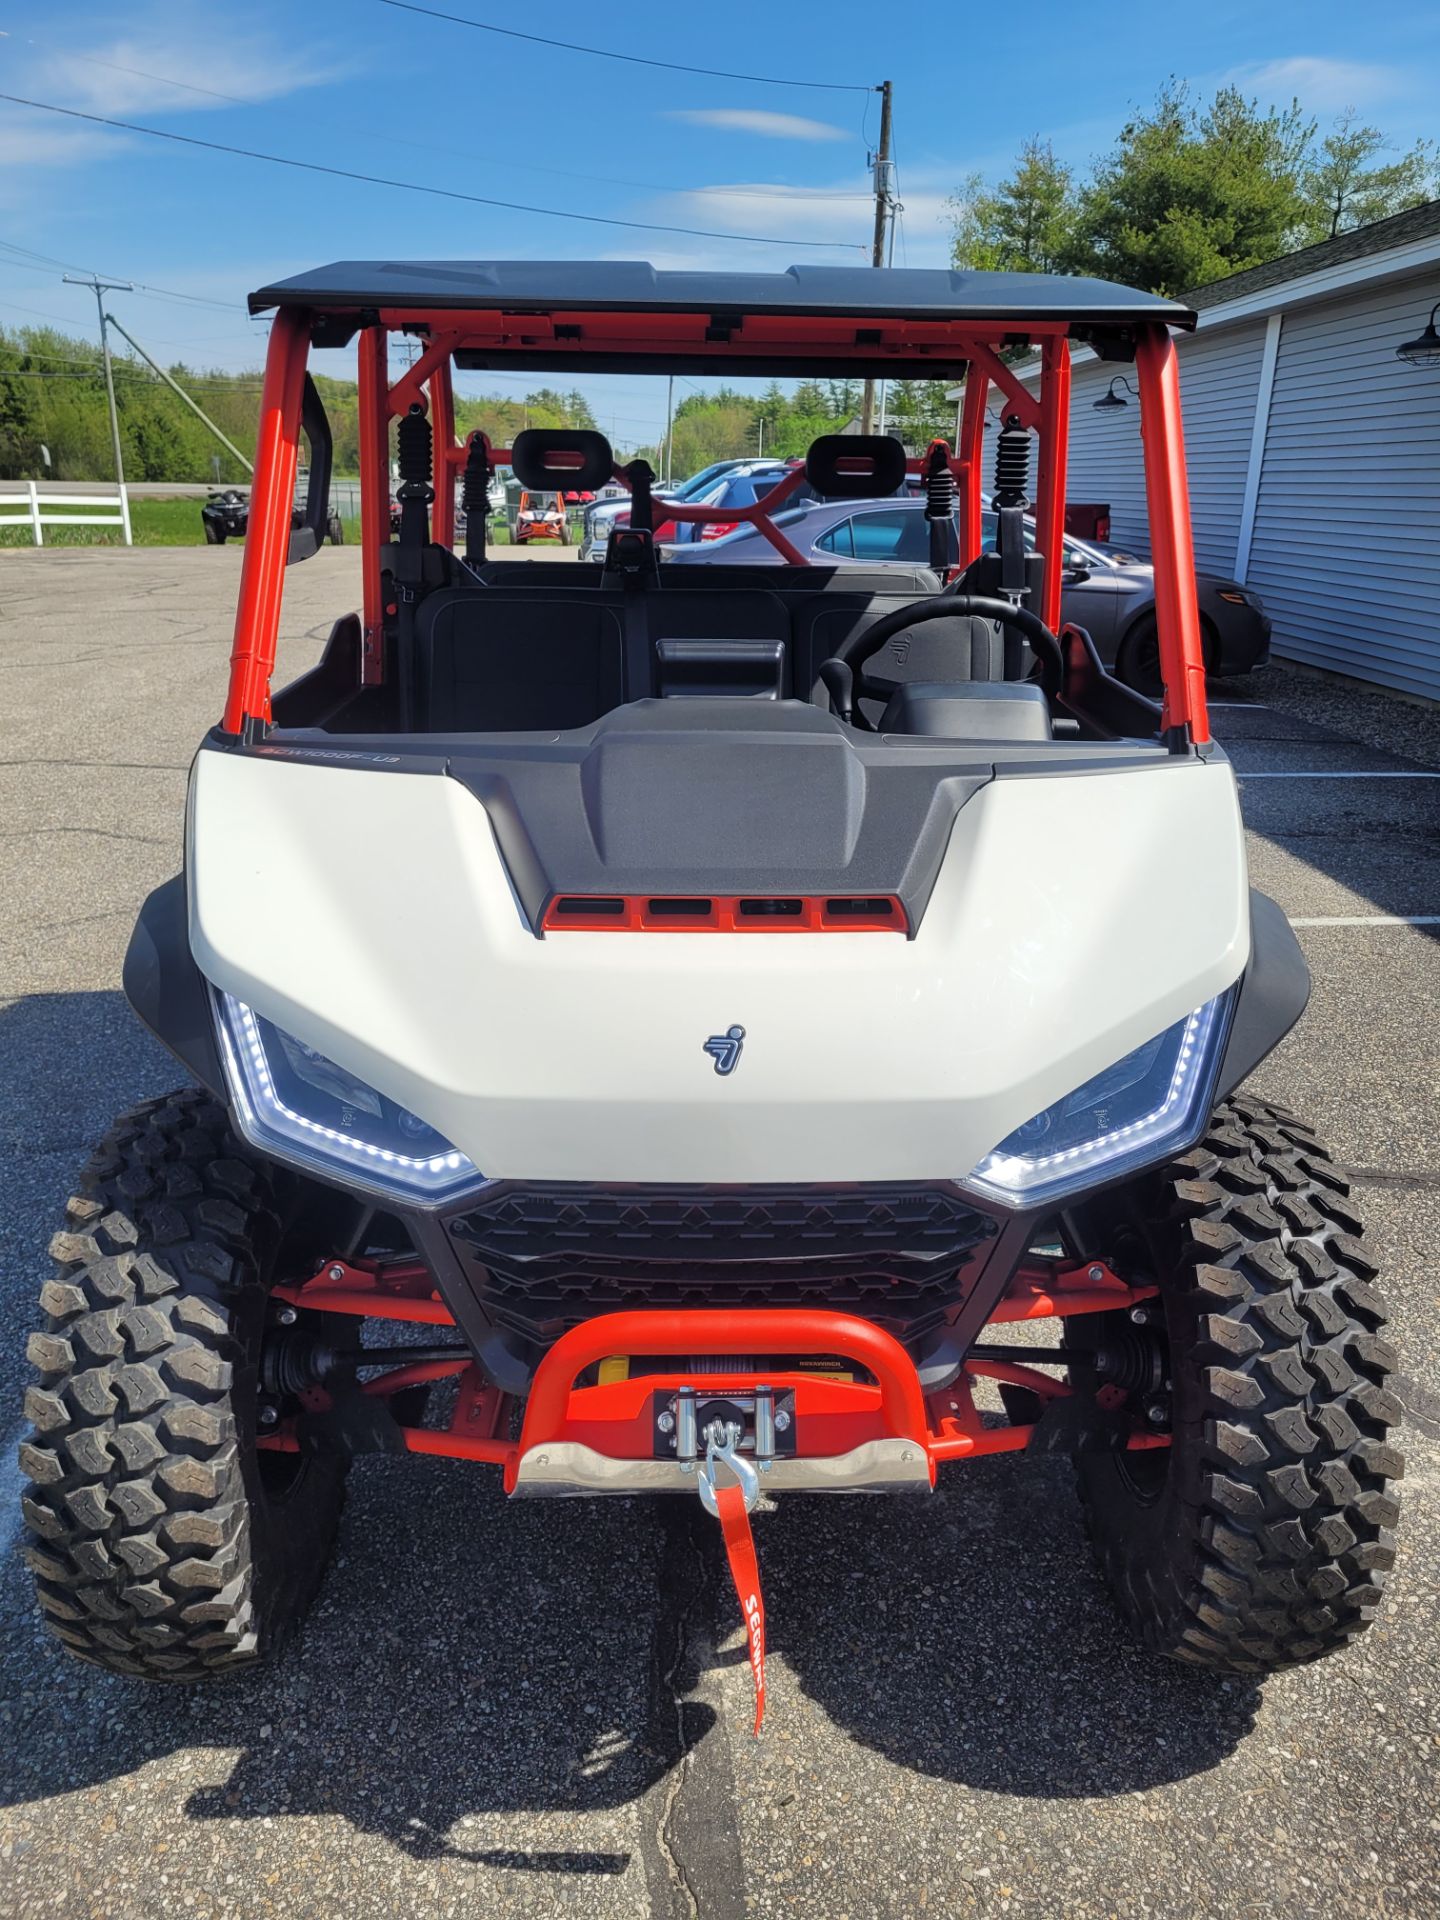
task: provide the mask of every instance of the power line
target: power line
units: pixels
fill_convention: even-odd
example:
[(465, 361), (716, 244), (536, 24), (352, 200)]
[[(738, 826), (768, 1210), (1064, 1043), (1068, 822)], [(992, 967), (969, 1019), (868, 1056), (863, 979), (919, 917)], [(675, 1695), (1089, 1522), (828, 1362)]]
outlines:
[(794, 79), (734, 72), (676, 63), (563, 41), (500, 26), (413, 3), (413, 0), (380, 0), (381, 4), (492, 34), (528, 42), (550, 48), (570, 51), (629, 64), (756, 84), (830, 91), (872, 93), (876, 88), (856, 84)]
[[(541, 165), (532, 161), (510, 161), (447, 145), (403, 139), (393, 135), (368, 135), (361, 132), (358, 136), (372, 144), (382, 144), (389, 148), (397, 146), (500, 166), (508, 170), (531, 173), (649, 192), (655, 190), (655, 180), (639, 181)], [(161, 84), (199, 96), (241, 106), (252, 106), (257, 102), (199, 86), (169, 76), (69, 51), (65, 57)], [(737, 187), (674, 187), (667, 188), (667, 192), (700, 195), (719, 192), (729, 196), (761, 199), (790, 198), (797, 192), (808, 199), (831, 200), (871, 199), (869, 193), (797, 189), (789, 190)], [(49, 43), (27, 38), (24, 44), (45, 48)], [(0, 30), (0, 38), (13, 37)]]
[[(96, 362), (93, 367), (79, 367), (66, 371), (0, 368), (0, 383), (10, 380), (27, 379), (48, 381), (74, 379), (95, 380), (102, 372), (100, 363)], [(257, 380), (250, 383), (193, 379), (189, 383), (194, 386), (245, 395), (262, 393), (263, 384)], [(163, 383), (125, 360), (118, 359), (113, 363), (115, 371), (141, 381), (148, 386), (159, 389)]]
[(52, 321), (67, 327), (75, 325), (74, 316), (59, 316), (10, 302), (0, 302), (0, 306), (6, 310), (18, 312)]
[(100, 360), (85, 360), (78, 354), (53, 354), (37, 351), (27, 346), (12, 347), (12, 343), (7, 341), (0, 343), (4, 348), (19, 351), (28, 360), (49, 362), (70, 367), (84, 367), (98, 370), (102, 364)]
[(627, 229), (730, 241), (821, 250), (865, 250), (855, 244), (757, 236), (622, 219), (537, 206), (383, 177), (224, 144), (0, 92), (0, 100), (90, 123), (206, 150), (368, 184), (482, 206)]
[[(210, 306), (236, 317), (240, 303), (220, 301), (209, 297), (159, 287), (149, 283), (133, 282), (134, 290), (147, 296)], [(60, 270), (87, 272), (91, 269), (78, 263), (63, 261), (0, 239), (0, 250), (17, 256), (26, 261)], [(0, 261), (0, 266), (13, 264), (6, 261)], [(245, 317), (242, 310), (238, 317)]]
[[(819, 201), (870, 201), (874, 195), (865, 191), (813, 190), (801, 187), (785, 188), (732, 187), (712, 184), (696, 187), (665, 184), (664, 190), (667, 194), (700, 197), (711, 195), (765, 200), (797, 198)], [(583, 180), (593, 184), (615, 186), (638, 191), (655, 192), (657, 180), (641, 181), (539, 165), (526, 160), (523, 171), (570, 180)], [(398, 145), (454, 157), (514, 168), (518, 163), (495, 161), (469, 150), (386, 137), (382, 143), (391, 147)], [(368, 139), (381, 140), (382, 136), (364, 136)]]
[[(89, 55), (67, 48), (64, 53), (65, 58), (135, 77), (143, 78), (229, 104), (252, 105), (253, 101), (171, 78), (167, 76)], [(27, 36), (22, 43), (43, 50), (51, 43), (35, 40)], [(0, 39), (17, 37), (0, 29)]]
[[(102, 373), (102, 362), (73, 363), (60, 371), (0, 368), (0, 383), (13, 379), (58, 380), (76, 379), (93, 380)], [(240, 396), (260, 394), (264, 384), (255, 377), (192, 376), (187, 377), (187, 385), (197, 389), (213, 389), (219, 394), (230, 393)], [(456, 393), (456, 400), (470, 406), (494, 405), (519, 410), (525, 402), (497, 393)], [(161, 382), (153, 375), (127, 358), (116, 357), (112, 362), (115, 372), (150, 388), (160, 388)], [(650, 431), (656, 426), (656, 420), (614, 414), (601, 407), (605, 416), (624, 425)], [(43, 356), (54, 360), (59, 356)]]

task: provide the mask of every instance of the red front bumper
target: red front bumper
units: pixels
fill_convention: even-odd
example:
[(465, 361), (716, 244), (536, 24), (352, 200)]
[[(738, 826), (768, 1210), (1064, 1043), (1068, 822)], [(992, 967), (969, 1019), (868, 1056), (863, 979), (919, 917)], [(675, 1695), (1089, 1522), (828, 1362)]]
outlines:
[[(767, 1489), (933, 1486), (939, 1463), (1025, 1448), (1034, 1427), (990, 1424), (974, 1403), (972, 1382), (985, 1377), (1025, 1387), (1047, 1402), (1070, 1390), (1050, 1373), (972, 1352), (949, 1387), (926, 1396), (910, 1354), (890, 1333), (859, 1317), (819, 1309), (636, 1310), (600, 1316), (568, 1330), (543, 1356), (524, 1402), (518, 1439), (511, 1439), (511, 1403), (466, 1356), (400, 1368), (366, 1383), (365, 1393), (388, 1394), (422, 1381), (461, 1374), (459, 1393), (446, 1428), (401, 1427), (406, 1448), (499, 1465), (510, 1493), (544, 1494), (692, 1490), (694, 1463), (656, 1455), (656, 1399), (690, 1388), (709, 1396), (752, 1396), (758, 1387), (785, 1395), (794, 1420), (793, 1449), (766, 1468)], [(336, 1261), (306, 1284), (276, 1288), (276, 1297), (307, 1309), (442, 1325), (453, 1324), (424, 1267), (415, 1261), (366, 1266)], [(1014, 1323), (1128, 1308), (1156, 1290), (1130, 1286), (1102, 1265), (1035, 1262), (1019, 1269), (989, 1323)], [(299, 1443), (292, 1424), (261, 1436), (261, 1446), (295, 1448)], [(1134, 1448), (1165, 1445), (1164, 1436), (1138, 1430), (1129, 1441)], [(634, 1362), (688, 1356), (664, 1371), (646, 1372)], [(579, 1385), (580, 1377), (598, 1369), (600, 1378)]]

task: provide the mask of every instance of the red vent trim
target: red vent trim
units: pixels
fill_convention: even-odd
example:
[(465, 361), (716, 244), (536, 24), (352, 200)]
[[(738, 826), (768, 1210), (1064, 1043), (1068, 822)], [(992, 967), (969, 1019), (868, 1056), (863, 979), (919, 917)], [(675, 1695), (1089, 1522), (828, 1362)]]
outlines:
[(543, 931), (794, 933), (882, 931), (909, 934), (906, 911), (897, 897), (864, 895), (768, 896), (558, 895), (550, 901), (542, 922)]

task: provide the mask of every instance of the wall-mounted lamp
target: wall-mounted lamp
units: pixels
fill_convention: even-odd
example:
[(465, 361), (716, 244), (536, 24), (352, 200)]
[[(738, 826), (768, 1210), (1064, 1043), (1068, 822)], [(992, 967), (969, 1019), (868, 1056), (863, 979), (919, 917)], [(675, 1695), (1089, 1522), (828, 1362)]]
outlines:
[(1122, 385), (1130, 394), (1138, 399), (1138, 392), (1124, 376), (1115, 376), (1111, 381), (1105, 395), (1093, 402), (1093, 410), (1113, 410), (1127, 407), (1129, 402), (1124, 395), (1115, 390)]
[(1426, 327), (1419, 336), (1396, 347), (1395, 355), (1408, 365), (1416, 367), (1440, 367), (1440, 334), (1435, 326), (1436, 314), (1440, 312), (1440, 301), (1431, 310)]

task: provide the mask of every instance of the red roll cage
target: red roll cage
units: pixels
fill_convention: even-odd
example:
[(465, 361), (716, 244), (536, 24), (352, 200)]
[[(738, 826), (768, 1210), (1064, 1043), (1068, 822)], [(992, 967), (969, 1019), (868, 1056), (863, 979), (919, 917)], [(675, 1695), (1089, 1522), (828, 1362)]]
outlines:
[[(933, 360), (936, 368), (967, 364), (958, 446), (949, 457), (960, 495), (959, 560), (965, 566), (981, 552), (982, 444), (989, 389), (998, 388), (1006, 410), (1037, 434), (1036, 545), (1045, 565), (1040, 614), (1052, 631), (1059, 625), (1070, 388), (1069, 338), (1080, 330), (1070, 320), (902, 318), (876, 326), (873, 315), (745, 313), (718, 327), (712, 313), (651, 310), (532, 312), (409, 305), (366, 309), (357, 316), (363, 595), (361, 675), (367, 685), (384, 677), (382, 549), (389, 537), (389, 424), (417, 404), (429, 412), (433, 435), (433, 540), (454, 544), (456, 478), (468, 458), (469, 444), (455, 438), (452, 370), (456, 355), (535, 368), (593, 363), (598, 370), (677, 360), (743, 374), (748, 359), (762, 372), (780, 350), (817, 370), (865, 365), (879, 374)], [(299, 454), (303, 387), (312, 334), (335, 324), (323, 309), (281, 305), (272, 325), (263, 389), (255, 471), (223, 727), (231, 735), (271, 720), (270, 695)], [(1175, 348), (1163, 320), (1141, 320), (1131, 327), (1137, 375), (1164, 701), (1161, 730), (1203, 745), (1209, 736)], [(799, 471), (751, 507), (725, 509), (725, 519), (755, 524), (789, 564), (806, 564), (773, 518), (801, 483)], [(1021, 339), (1039, 348), (1039, 392), (1032, 395), (1001, 352)], [(426, 341), (417, 361), (391, 383), (387, 343), (393, 331)], [(666, 501), (665, 517), (690, 522), (714, 519), (714, 510)], [(509, 450), (493, 450), (493, 463), (506, 464)]]

